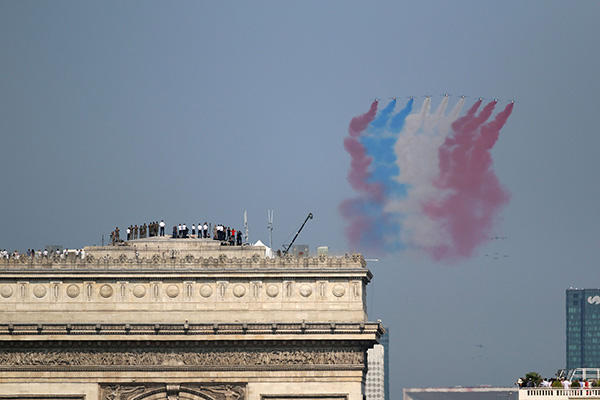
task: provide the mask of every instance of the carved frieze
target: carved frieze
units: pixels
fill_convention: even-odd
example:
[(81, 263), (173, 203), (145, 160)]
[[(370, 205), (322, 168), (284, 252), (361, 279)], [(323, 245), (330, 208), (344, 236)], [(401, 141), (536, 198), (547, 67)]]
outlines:
[(100, 385), (100, 400), (130, 400), (159, 399), (177, 400), (181, 399), (198, 400), (243, 400), (246, 398), (245, 393), (245, 385), (239, 384), (199, 384), (193, 383), (171, 384), (142, 383), (128, 384), (117, 383), (113, 384), (109, 383)]
[(332, 348), (322, 347), (315, 348), (286, 346), (281, 348), (263, 347), (248, 348), (244, 346), (208, 348), (179, 345), (173, 349), (162, 345), (134, 345), (123, 348), (106, 349), (106, 346), (82, 345), (76, 348), (71, 346), (38, 348), (0, 348), (0, 367), (53, 366), (86, 367), (115, 367), (119, 366), (144, 367), (213, 367), (250, 368), (260, 366), (312, 366), (357, 365), (364, 364), (364, 350), (357, 346), (344, 346)]

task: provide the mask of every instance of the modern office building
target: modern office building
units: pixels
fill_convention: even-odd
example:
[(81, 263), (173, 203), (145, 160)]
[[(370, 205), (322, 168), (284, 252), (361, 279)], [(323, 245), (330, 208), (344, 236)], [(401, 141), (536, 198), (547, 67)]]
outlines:
[(566, 367), (568, 370), (581, 367), (594, 368), (600, 368), (600, 289), (576, 289), (570, 288), (566, 290)]
[(390, 363), (389, 359), (390, 355), (390, 332), (389, 327), (385, 326), (385, 333), (380, 337), (380, 342), (384, 349), (384, 398), (387, 400), (391, 400), (390, 391)]
[(383, 345), (377, 344), (367, 351), (367, 370), (365, 388), (365, 394), (366, 400), (385, 400), (385, 391), (384, 384), (385, 380), (384, 359), (385, 350)]

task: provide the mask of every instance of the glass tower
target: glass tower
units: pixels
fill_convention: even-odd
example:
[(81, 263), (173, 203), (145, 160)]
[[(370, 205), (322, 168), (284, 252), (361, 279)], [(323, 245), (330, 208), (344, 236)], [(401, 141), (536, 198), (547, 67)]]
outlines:
[(389, 374), (390, 366), (389, 358), (390, 354), (389, 352), (390, 332), (389, 327), (385, 326), (385, 334), (381, 337), (380, 342), (384, 349), (384, 396), (385, 400), (390, 400), (391, 398), (389, 390), (390, 382), (390, 372)]
[(600, 368), (600, 289), (566, 289), (566, 369), (583, 368)]

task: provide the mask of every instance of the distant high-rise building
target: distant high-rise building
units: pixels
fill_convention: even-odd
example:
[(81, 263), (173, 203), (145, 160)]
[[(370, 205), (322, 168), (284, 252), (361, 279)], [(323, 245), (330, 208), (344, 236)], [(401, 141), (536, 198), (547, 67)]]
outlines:
[(571, 369), (584, 367), (591, 368), (600, 368), (600, 289), (566, 289), (566, 368)]
[(365, 394), (366, 400), (385, 400), (385, 387), (384, 383), (385, 379), (384, 356), (385, 351), (384, 346), (380, 344), (376, 344), (373, 348), (367, 350), (367, 372), (365, 388)]
[(387, 400), (391, 399), (389, 387), (390, 385), (390, 364), (389, 360), (390, 354), (389, 348), (390, 338), (390, 332), (389, 327), (385, 326), (385, 334), (380, 338), (380, 342), (384, 349), (384, 398)]

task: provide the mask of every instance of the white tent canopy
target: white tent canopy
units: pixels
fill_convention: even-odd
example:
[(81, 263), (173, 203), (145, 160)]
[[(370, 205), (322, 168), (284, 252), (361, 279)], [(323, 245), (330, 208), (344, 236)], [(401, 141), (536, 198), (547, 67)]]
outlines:
[(271, 258), (273, 258), (273, 252), (271, 248), (267, 246), (260, 240), (258, 240), (255, 244), (254, 242), (254, 246), (258, 246), (265, 247), (266, 249), (266, 257)]

